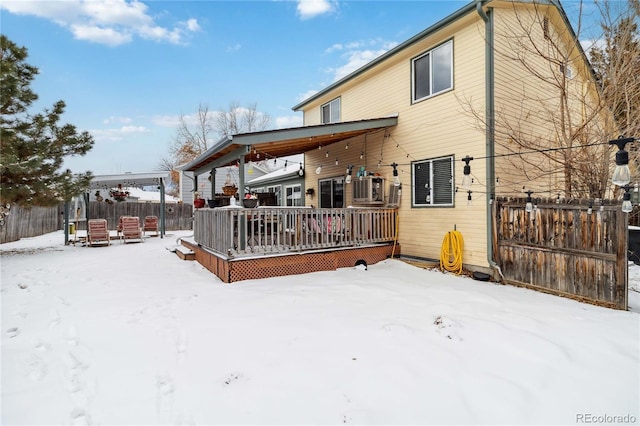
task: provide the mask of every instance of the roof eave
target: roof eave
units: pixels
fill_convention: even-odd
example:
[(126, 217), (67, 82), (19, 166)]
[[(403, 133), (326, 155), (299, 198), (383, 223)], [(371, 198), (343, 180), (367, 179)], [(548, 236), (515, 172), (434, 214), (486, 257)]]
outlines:
[(388, 58), (409, 47), (426, 37), (427, 37), (456, 21), (469, 13), (474, 12), (478, 3), (483, 4), (493, 0), (474, 0), (460, 9), (409, 39), (371, 61), (355, 71), (332, 84), (308, 98), (302, 102), (292, 107), (292, 111), (299, 111), (306, 105), (323, 96), (327, 93), (345, 83), (355, 78), (388, 59)]

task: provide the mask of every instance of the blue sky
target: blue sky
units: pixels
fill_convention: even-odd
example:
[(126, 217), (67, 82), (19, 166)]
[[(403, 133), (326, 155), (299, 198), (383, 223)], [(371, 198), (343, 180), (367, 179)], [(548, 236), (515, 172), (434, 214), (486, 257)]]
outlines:
[[(162, 157), (166, 157), (180, 116), (195, 116), (200, 103), (207, 104), (211, 111), (227, 108), (232, 101), (245, 106), (256, 102), (258, 111), (269, 114), (275, 129), (302, 125), (302, 114), (292, 111), (291, 107), (391, 48), (416, 34), (465, 5), (467, 1), (336, 1), (330, 0), (270, 1), (98, 1), (23, 1), (0, 2), (0, 30), (11, 40), (29, 51), (28, 62), (41, 70), (31, 87), (40, 97), (30, 112), (40, 112), (58, 100), (65, 100), (67, 108), (62, 120), (93, 134), (96, 144), (87, 156), (70, 158), (65, 165), (76, 172), (91, 170), (95, 174), (156, 171)], [(563, 5), (570, 16), (578, 2), (564, 0)]]

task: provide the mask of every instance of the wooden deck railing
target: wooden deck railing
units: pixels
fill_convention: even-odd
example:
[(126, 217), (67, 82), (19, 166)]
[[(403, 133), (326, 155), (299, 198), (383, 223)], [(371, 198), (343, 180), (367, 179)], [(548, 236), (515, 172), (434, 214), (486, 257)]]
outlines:
[(358, 208), (324, 209), (298, 207), (294, 208), (276, 207), (241, 208), (198, 208), (194, 214), (194, 236), (196, 243), (227, 257), (276, 254), (343, 247), (352, 247), (393, 241), (396, 236), (396, 209), (384, 208)]

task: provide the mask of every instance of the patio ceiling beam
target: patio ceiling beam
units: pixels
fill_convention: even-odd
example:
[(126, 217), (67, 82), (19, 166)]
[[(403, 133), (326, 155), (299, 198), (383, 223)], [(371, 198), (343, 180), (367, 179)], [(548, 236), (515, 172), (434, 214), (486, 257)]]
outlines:
[[(235, 135), (233, 139), (233, 144), (250, 145), (257, 145), (294, 139), (310, 138), (332, 134), (337, 134), (345, 132), (349, 132), (369, 130), (393, 126), (397, 125), (398, 116), (395, 114), (381, 119), (364, 120), (356, 122), (348, 122), (311, 126), (307, 126), (295, 128), (273, 131), (258, 132)], [(371, 122), (375, 122), (374, 126)]]
[(234, 150), (216, 159), (195, 170), (194, 173), (196, 175), (200, 175), (210, 171), (215, 168), (226, 166), (235, 161), (243, 157), (250, 152), (250, 146), (240, 146)]

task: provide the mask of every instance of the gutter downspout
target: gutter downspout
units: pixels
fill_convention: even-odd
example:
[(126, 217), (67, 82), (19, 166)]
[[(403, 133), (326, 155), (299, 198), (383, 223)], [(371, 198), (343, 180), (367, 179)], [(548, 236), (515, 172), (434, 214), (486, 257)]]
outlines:
[(485, 111), (486, 130), (485, 134), (486, 140), (486, 156), (487, 160), (486, 171), (486, 179), (488, 186), (489, 197), (487, 199), (486, 209), (487, 231), (487, 260), (491, 268), (497, 270), (501, 278), (505, 279), (499, 266), (493, 259), (493, 245), (492, 241), (493, 229), (492, 211), (495, 195), (495, 109), (494, 58), (494, 29), (492, 8), (488, 8), (486, 13), (483, 8), (483, 1), (479, 0), (476, 4), (476, 10), (485, 24)]

